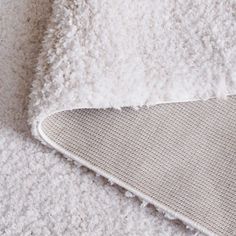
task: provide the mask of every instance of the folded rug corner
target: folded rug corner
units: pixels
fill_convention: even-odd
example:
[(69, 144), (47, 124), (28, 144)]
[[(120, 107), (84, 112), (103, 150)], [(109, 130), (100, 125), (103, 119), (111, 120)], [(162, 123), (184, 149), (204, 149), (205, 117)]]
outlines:
[(236, 94), (236, 37), (235, 0), (221, 1), (211, 0), (183, 1), (121, 0), (113, 1), (55, 0), (53, 4), (53, 12), (44, 38), (30, 97), (29, 118), (34, 136), (43, 142), (104, 176), (167, 212), (209, 235), (236, 235), (236, 174), (236, 144), (236, 98), (232, 95)]

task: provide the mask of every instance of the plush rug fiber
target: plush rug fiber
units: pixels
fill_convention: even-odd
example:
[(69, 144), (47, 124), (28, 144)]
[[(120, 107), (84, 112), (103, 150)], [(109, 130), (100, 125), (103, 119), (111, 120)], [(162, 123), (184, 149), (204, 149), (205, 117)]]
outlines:
[(53, 10), (52, 15), (43, 44), (43, 48), (38, 60), (36, 77), (34, 81), (29, 112), (34, 134), (37, 135), (37, 125), (44, 117), (57, 111), (80, 108), (99, 108), (133, 106), (154, 105), (159, 103), (189, 101), (214, 97), (226, 97), (227, 94), (236, 94), (235, 65), (236, 67), (235, 44), (236, 37), (235, 28), (235, 5), (233, 0), (229, 0), (223, 3), (213, 0), (184, 1), (180, 2), (173, 0), (167, 2), (159, 1), (133, 0), (112, 2), (108, 0), (99, 1), (55, 0), (53, 4)]
[(18, 235), (22, 236), (31, 235), (66, 235), (101, 236), (146, 235), (150, 236), (157, 235), (195, 235), (180, 223), (167, 220), (152, 207), (141, 208), (139, 199), (125, 197), (123, 190), (111, 185), (105, 180), (84, 168), (80, 168), (57, 153), (43, 146), (32, 138), (27, 121), (27, 108), (28, 98), (42, 38), (51, 9), (51, 1), (47, 0), (0, 0), (0, 7), (0, 121), (0, 235), (9, 236)]
[[(195, 230), (189, 231), (177, 218), (210, 235), (230, 236), (235, 234), (236, 208), (235, 197), (235, 139), (235, 96), (230, 96), (227, 101), (218, 100), (236, 93), (235, 68), (236, 64), (235, 43), (235, 0), (221, 2), (212, 0), (199, 1), (149, 1), (145, 0), (111, 1), (64, 0), (24, 1), (3, 0), (0, 4), (0, 102), (1, 106), (0, 121), (0, 152), (1, 156), (0, 195), (0, 235), (188, 235), (201, 234)], [(82, 167), (52, 150), (52, 147), (86, 166)], [(27, 121), (28, 117), (35, 138), (48, 145), (50, 149), (33, 139)], [(143, 203), (131, 193), (117, 186), (111, 186), (112, 181), (144, 199)], [(155, 205), (159, 212), (152, 206), (143, 208), (147, 201)], [(99, 173), (90, 172), (87, 167)], [(98, 176), (104, 175), (108, 180)]]

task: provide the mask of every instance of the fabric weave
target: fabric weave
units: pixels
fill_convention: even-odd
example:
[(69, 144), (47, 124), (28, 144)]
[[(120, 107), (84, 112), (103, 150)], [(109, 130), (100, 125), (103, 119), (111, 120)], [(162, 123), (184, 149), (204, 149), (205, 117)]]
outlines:
[(236, 187), (236, 122), (236, 97), (230, 97), (226, 102), (213, 99), (205, 102), (200, 101), (196, 102), (168, 104), (142, 108), (138, 110), (126, 107), (121, 110), (109, 109), (85, 109), (60, 112), (50, 116), (41, 123), (41, 133), (47, 142), (55, 148), (61, 146), (59, 150), (85, 165), (144, 198), (158, 206), (206, 233), (213, 235), (231, 236), (236, 234), (236, 197), (235, 193)]

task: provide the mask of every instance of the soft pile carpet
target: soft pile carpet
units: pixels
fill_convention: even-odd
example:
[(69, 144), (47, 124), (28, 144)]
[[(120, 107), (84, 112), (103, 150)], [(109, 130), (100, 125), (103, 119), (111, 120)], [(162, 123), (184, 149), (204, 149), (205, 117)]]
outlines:
[(236, 129), (235, 121), (236, 99), (232, 94), (236, 94), (236, 37), (235, 0), (221, 2), (213, 0), (183, 1), (119, 0), (115, 1), (55, 0), (52, 5), (53, 9), (38, 60), (36, 76), (33, 83), (29, 108), (29, 119), (34, 136), (44, 143), (119, 185), (174, 217), (209, 235), (223, 235), (227, 236), (236, 234), (236, 177), (235, 173), (236, 165), (235, 153)]
[(72, 236), (118, 236), (129, 235), (133, 236), (174, 235), (194, 235), (180, 223), (166, 220), (163, 215), (151, 207), (140, 208), (140, 201), (136, 198), (126, 198), (121, 189), (110, 185), (107, 181), (84, 168), (80, 168), (72, 162), (70, 162), (54, 151), (43, 146), (32, 137), (27, 121), (27, 110), (28, 98), (42, 38), (51, 10), (52, 1), (46, 0), (0, 0), (0, 119), (0, 235), (7, 236), (24, 236), (29, 235), (40, 236), (55, 235)]
[[(67, 0), (21, 1), (5, 0), (1, 3), (0, 34), (1, 65), (0, 88), (1, 94), (0, 135), (1, 167), (1, 209), (0, 229), (2, 235), (192, 235), (201, 233), (187, 230), (176, 218), (209, 235), (236, 235), (236, 200), (235, 149), (236, 131), (235, 121), (236, 99), (233, 95), (236, 91), (235, 69), (236, 65), (235, 40), (235, 0), (220, 2), (211, 0), (199, 1), (148, 1), (144, 0), (120, 1), (103, 1)], [(27, 111), (34, 136), (45, 144), (107, 178), (109, 182), (84, 167), (79, 168), (76, 163), (66, 160), (59, 154), (32, 140), (27, 123)], [(140, 208), (138, 198), (125, 198), (134, 194), (144, 201), (142, 207), (148, 202), (152, 203), (152, 207)], [(27, 110), (29, 92), (32, 83), (30, 102)], [(111, 186), (113, 182), (125, 188)], [(164, 216), (169, 217), (172, 221), (165, 220)], [(33, 69), (37, 64), (36, 75)], [(46, 34), (42, 36), (46, 26)]]

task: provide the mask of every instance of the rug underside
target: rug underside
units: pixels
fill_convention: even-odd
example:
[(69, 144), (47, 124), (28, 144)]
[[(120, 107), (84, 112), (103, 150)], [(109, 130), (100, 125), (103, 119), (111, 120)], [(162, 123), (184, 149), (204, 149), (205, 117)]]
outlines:
[(212, 235), (235, 235), (236, 215), (236, 201), (235, 197), (236, 181), (236, 161), (235, 157), (236, 149), (236, 97), (229, 97), (227, 101), (213, 100), (159, 105), (148, 108), (144, 107), (138, 110), (126, 107), (121, 110), (111, 109), (80, 109), (56, 113), (46, 118), (41, 124), (39, 129), (43, 139), (54, 148), (115, 182), (167, 212), (206, 233)]

